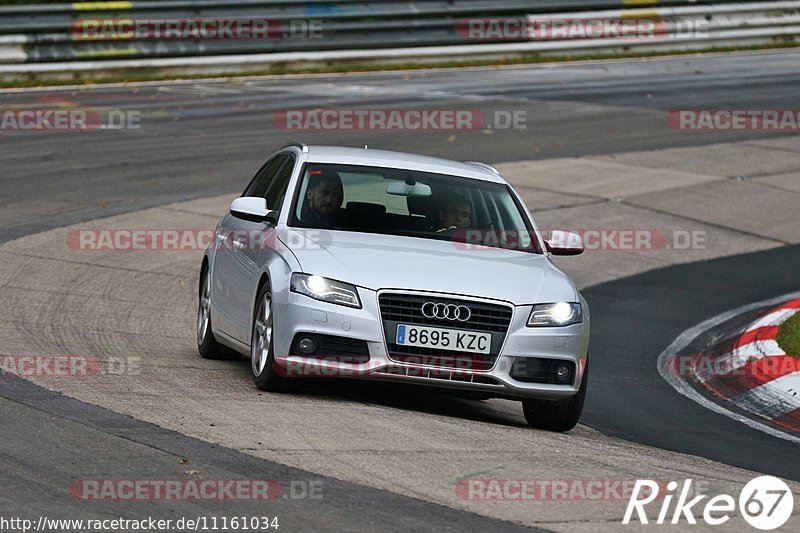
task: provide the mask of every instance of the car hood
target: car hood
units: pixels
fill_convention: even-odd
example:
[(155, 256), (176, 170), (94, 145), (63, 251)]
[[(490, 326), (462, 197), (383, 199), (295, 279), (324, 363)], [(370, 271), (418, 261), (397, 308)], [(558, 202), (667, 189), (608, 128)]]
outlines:
[(305, 273), (316, 274), (374, 290), (387, 289), (405, 289), (469, 295), (504, 300), (518, 305), (558, 301), (579, 301), (578, 294), (573, 282), (542, 254), (490, 248), (466, 249), (465, 244), (429, 239), (337, 231), (284, 228), (279, 234), (282, 241), (293, 251)]

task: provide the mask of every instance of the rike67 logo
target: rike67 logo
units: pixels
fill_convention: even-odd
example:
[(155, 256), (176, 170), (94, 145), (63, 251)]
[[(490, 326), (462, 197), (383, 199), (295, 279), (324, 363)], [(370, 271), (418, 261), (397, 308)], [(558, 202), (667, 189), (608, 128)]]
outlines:
[[(678, 491), (679, 483), (674, 480), (666, 484), (666, 494), (658, 494), (663, 485), (651, 480), (637, 480), (627, 506), (622, 523), (627, 525), (636, 519), (643, 524), (649, 523), (645, 508), (650, 503), (660, 500), (660, 509), (655, 523), (661, 525), (666, 523), (679, 524), (683, 518), (689, 524), (697, 524), (697, 518), (701, 518), (706, 524), (714, 526), (725, 524), (736, 511), (737, 503), (733, 496), (722, 494), (711, 497), (702, 494), (692, 497), (692, 479), (687, 479)], [(770, 476), (760, 476), (747, 483), (738, 496), (738, 511), (747, 523), (754, 528), (765, 531), (776, 529), (786, 524), (790, 518), (793, 510), (793, 495), (788, 485), (780, 479)]]

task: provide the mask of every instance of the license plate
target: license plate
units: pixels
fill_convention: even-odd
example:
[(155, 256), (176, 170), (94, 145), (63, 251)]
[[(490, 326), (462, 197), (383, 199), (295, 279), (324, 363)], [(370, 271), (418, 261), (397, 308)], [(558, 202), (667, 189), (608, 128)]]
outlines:
[(491, 333), (469, 332), (451, 329), (398, 324), (396, 334), (396, 345), (431, 348), (456, 351), (489, 354), (491, 350)]

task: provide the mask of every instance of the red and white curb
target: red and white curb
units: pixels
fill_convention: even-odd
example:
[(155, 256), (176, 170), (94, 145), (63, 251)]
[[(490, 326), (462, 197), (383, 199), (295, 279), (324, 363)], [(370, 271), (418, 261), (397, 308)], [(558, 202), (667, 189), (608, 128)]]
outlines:
[[(785, 354), (775, 341), (779, 325), (800, 311), (800, 293), (793, 293), (732, 310), (707, 320), (685, 331), (662, 352), (658, 359), (658, 369), (660, 376), (679, 393), (708, 409), (775, 437), (800, 444), (800, 361)], [(699, 337), (706, 332), (740, 316), (770, 306), (775, 307), (755, 321), (720, 340), (715, 344), (727, 347), (716, 354), (705, 353), (693, 356), (678, 356)], [(718, 403), (705, 396), (691, 384), (696, 381), (717, 397), (726, 401)], [(769, 421), (760, 421), (730, 409), (729, 404), (735, 405), (740, 409)], [(787, 433), (783, 428), (798, 433)], [(687, 357), (690, 367), (686, 369)]]
[[(741, 409), (767, 419), (783, 427), (800, 432), (800, 361), (796, 358), (786, 354), (778, 345), (775, 339), (780, 325), (800, 310), (800, 299), (795, 299), (777, 307), (742, 330), (727, 352), (717, 356), (702, 355), (697, 357), (694, 375), (703, 386), (720, 398), (729, 401)], [(725, 369), (726, 373), (720, 373), (719, 369)]]

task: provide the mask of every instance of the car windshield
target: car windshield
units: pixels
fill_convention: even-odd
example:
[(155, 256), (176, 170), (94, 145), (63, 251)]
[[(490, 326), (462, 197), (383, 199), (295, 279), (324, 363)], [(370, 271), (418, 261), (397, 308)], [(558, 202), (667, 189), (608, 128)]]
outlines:
[(415, 171), (377, 167), (308, 163), (305, 167), (289, 221), (290, 226), (394, 235), (461, 242), (468, 246), (485, 246), (541, 253), (539, 244), (520, 206), (507, 185), (474, 179)]

